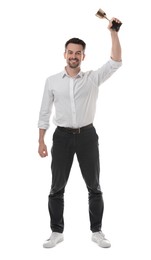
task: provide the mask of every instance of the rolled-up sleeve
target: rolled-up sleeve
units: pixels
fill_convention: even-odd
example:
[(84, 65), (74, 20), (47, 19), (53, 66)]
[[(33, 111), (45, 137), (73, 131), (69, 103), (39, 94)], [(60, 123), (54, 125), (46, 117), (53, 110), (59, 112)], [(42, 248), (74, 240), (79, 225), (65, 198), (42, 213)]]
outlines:
[(122, 61), (118, 62), (119, 61), (115, 61), (111, 59), (100, 68), (92, 73), (93, 81), (95, 82), (96, 86), (99, 86), (104, 82), (114, 73), (121, 67), (122, 63)]
[(51, 89), (49, 81), (49, 77), (46, 81), (43, 95), (41, 106), (40, 113), (39, 112), (38, 128), (43, 129), (48, 129), (49, 127), (49, 122), (52, 109), (53, 101), (54, 100), (53, 91)]

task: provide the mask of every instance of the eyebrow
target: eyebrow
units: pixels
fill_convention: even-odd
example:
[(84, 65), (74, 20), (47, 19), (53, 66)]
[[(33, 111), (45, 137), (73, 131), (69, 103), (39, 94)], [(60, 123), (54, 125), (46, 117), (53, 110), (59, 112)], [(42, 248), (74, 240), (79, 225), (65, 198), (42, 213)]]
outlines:
[[(80, 50), (75, 52), (78, 53), (78, 52), (81, 53), (84, 51)], [(66, 49), (66, 51), (73, 52), (72, 50), (68, 49)]]

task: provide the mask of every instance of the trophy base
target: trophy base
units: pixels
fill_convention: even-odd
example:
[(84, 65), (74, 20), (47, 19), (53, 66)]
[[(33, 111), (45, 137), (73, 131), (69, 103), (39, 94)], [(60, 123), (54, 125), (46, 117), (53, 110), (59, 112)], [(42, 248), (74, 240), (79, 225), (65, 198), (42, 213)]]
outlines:
[(113, 30), (118, 32), (120, 28), (120, 27), (122, 24), (123, 23), (118, 23), (113, 20), (112, 23), (113, 24), (111, 28)]

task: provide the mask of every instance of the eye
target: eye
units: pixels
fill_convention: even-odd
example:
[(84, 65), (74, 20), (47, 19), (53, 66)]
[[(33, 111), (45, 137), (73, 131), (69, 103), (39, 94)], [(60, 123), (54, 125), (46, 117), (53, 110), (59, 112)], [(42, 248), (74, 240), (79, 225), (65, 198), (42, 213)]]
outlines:
[(68, 54), (71, 54), (74, 53), (70, 50), (68, 50)]
[(81, 52), (79, 51), (75, 53), (78, 55), (81, 55)]

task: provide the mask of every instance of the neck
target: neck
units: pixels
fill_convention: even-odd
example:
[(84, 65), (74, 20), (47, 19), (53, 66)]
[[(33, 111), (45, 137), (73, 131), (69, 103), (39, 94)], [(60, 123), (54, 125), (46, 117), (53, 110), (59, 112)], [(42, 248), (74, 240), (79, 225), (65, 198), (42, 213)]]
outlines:
[(79, 73), (80, 69), (80, 67), (76, 68), (71, 68), (68, 66), (65, 67), (65, 68), (69, 76), (73, 77), (77, 75)]

